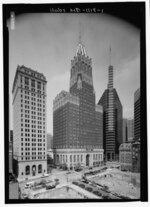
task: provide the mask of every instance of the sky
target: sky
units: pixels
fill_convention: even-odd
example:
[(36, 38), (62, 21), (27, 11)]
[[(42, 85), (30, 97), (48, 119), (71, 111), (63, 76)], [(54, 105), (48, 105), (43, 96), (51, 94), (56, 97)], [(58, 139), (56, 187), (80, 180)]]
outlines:
[(110, 63), (109, 53), (109, 49), (111, 45), (111, 63), (114, 68), (114, 86), (116, 89), (123, 107), (123, 118), (129, 118), (134, 116), (134, 93), (140, 86), (140, 30), (126, 22), (109, 15), (103, 14), (94, 14), (52, 13), (48, 13), (46, 14), (28, 14), (20, 15), (15, 18), (15, 29), (11, 30), (10, 26), (8, 21), (9, 33), (9, 83), (10, 105), (10, 128), (13, 129), (12, 96), (12, 87), (16, 71), (17, 65), (23, 65), (44, 74), (47, 80), (47, 132), (53, 134), (53, 101), (57, 94), (64, 90), (69, 91), (71, 61), (75, 55), (77, 46), (79, 41), (79, 26), (81, 23), (81, 41), (85, 46), (87, 54), (92, 60), (93, 83), (96, 94), (96, 102), (97, 104), (104, 91), (107, 87), (108, 79), (108, 67)]

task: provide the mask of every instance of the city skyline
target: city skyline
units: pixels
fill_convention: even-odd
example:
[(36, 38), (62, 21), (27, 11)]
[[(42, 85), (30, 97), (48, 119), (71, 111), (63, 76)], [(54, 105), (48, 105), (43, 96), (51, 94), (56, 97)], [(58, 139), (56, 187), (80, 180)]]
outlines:
[[(96, 103), (97, 103), (103, 92), (107, 87), (109, 59), (109, 50), (110, 44), (112, 49), (111, 56), (111, 63), (114, 68), (114, 86), (117, 90), (123, 106), (123, 117), (127, 118), (133, 116), (134, 100), (134, 91), (140, 87), (140, 41), (139, 30), (125, 22), (108, 15), (102, 14), (40, 14), (36, 15), (31, 14), (29, 15), (22, 15), (15, 20), (15, 30), (9, 30), (10, 52), (9, 50), (10, 62), (9, 60), (10, 68), (9, 90), (10, 98), (10, 105), (12, 105), (12, 96), (11, 92), (13, 79), (16, 71), (17, 65), (23, 65), (46, 75), (47, 81), (47, 132), (53, 134), (53, 101), (55, 97), (62, 89), (68, 91), (71, 65), (71, 58), (75, 55), (76, 49), (79, 39), (79, 22), (82, 22), (82, 36), (81, 40), (85, 47), (87, 53), (92, 60), (93, 80), (96, 93)], [(10, 128), (12, 129), (12, 114), (11, 112)], [(12, 111), (12, 106), (10, 106), (10, 111)]]

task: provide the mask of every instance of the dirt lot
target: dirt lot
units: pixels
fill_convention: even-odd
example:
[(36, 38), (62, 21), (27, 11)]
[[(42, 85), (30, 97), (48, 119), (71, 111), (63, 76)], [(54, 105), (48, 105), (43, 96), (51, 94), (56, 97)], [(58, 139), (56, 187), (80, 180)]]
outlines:
[(110, 191), (116, 193), (120, 194), (121, 195), (127, 196), (134, 199), (134, 198), (136, 199), (140, 198), (140, 180), (139, 175), (135, 174), (136, 175), (129, 173), (124, 173), (117, 171), (113, 171), (106, 175), (104, 176), (100, 178), (101, 177), (92, 178), (92, 180), (99, 184), (108, 186)]
[(83, 199), (84, 197), (84, 196), (70, 188), (64, 187), (63, 187), (59, 189), (50, 190), (46, 192), (39, 194), (38, 194), (33, 198), (36, 199), (56, 199), (54, 198), (61, 199), (59, 198), (66, 199), (73, 199), (71, 198)]

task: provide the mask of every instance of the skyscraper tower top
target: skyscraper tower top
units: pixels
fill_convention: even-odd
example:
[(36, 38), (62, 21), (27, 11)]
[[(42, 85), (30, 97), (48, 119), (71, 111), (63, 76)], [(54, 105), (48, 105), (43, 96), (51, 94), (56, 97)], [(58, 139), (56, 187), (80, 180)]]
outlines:
[(76, 53), (76, 57), (78, 55), (88, 56), (86, 54), (85, 46), (81, 43), (79, 43), (77, 47)]
[(76, 54), (71, 62), (71, 69), (70, 84), (70, 88), (75, 85), (76, 85), (77, 88), (80, 89), (82, 88), (82, 83), (84, 82), (92, 86), (93, 91), (94, 90), (93, 85), (92, 68), (92, 62), (91, 58), (88, 57), (86, 53), (85, 47), (81, 42), (81, 35), (79, 35), (79, 42), (77, 46)]
[(113, 89), (113, 66), (110, 65), (108, 69), (108, 89)]
[(109, 55), (109, 61), (108, 74), (108, 89), (113, 89), (113, 66), (111, 64), (111, 48), (110, 46)]
[(87, 56), (86, 53), (85, 47), (82, 43), (81, 38), (82, 40), (81, 31), (81, 21), (79, 24), (79, 41), (76, 52), (76, 56), (79, 55)]

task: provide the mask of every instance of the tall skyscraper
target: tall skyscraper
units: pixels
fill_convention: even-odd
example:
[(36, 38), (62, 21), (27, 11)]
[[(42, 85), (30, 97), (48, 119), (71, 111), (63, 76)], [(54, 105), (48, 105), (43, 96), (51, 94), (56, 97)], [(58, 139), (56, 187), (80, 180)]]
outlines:
[(56, 163), (66, 163), (69, 168), (73, 168), (79, 165), (92, 166), (101, 165), (103, 161), (103, 125), (102, 121), (103, 117), (103, 113), (102, 106), (98, 105), (95, 105), (95, 94), (93, 85), (92, 70), (92, 64), (91, 59), (87, 56), (86, 51), (84, 46), (80, 41), (77, 47), (76, 54), (71, 62), (70, 88), (70, 92), (63, 91), (57, 95), (53, 103), (53, 127), (54, 154), (54, 158)]
[(108, 84), (107, 88), (104, 92), (98, 103), (99, 104), (103, 106), (103, 136), (104, 150), (105, 158), (106, 162), (107, 160), (111, 161), (114, 160), (119, 159), (119, 147), (122, 142), (122, 105), (119, 98), (118, 94), (116, 90), (113, 86), (113, 67), (111, 64), (108, 69)]
[(138, 88), (134, 94), (134, 140), (137, 141), (141, 139), (141, 135), (140, 124), (141, 123), (140, 118), (141, 114), (140, 116), (140, 87), (139, 90)]
[(127, 133), (127, 119), (125, 118), (123, 118), (123, 124), (122, 137), (122, 142), (125, 143), (126, 143), (128, 139), (127, 138), (128, 134)]
[(127, 132), (128, 142), (132, 142), (134, 138), (134, 119), (132, 118), (128, 119), (127, 120)]
[(41, 174), (47, 171), (46, 153), (47, 147), (46, 140), (47, 142), (46, 133), (47, 135), (46, 122), (46, 79), (44, 75), (24, 66), (18, 66), (16, 72), (12, 90), (13, 96), (13, 144), (15, 167), (15, 174), (17, 174), (19, 179), (25, 178)]
[(47, 150), (50, 149), (54, 148), (53, 147), (53, 136), (49, 133), (47, 133)]

